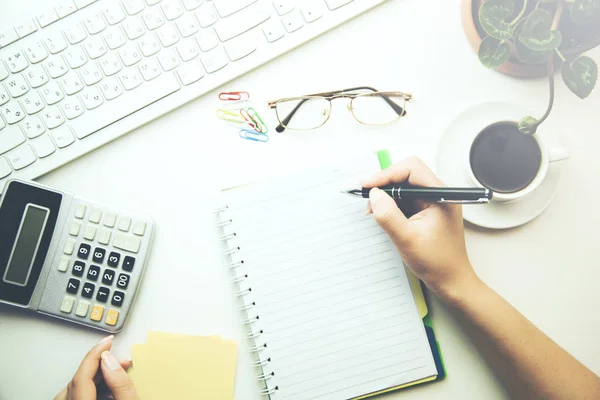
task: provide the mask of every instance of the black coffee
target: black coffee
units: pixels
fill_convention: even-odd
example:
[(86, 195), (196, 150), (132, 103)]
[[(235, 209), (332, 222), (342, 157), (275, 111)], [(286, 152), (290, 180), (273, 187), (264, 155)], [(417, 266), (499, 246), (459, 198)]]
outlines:
[(528, 186), (537, 176), (541, 163), (541, 152), (538, 144), (532, 135), (520, 133), (515, 122), (506, 121), (492, 124), (481, 131), (475, 139), (470, 150), (470, 165), (475, 176), (482, 185), (496, 192), (503, 193), (509, 193), (516, 192)]

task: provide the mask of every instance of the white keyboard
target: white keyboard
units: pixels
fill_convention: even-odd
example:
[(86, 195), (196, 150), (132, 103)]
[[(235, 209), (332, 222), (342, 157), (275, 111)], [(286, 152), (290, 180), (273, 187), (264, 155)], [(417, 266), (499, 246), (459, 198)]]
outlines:
[(381, 3), (387, 0), (64, 0), (12, 26), (4, 25), (0, 34), (0, 194), (8, 178), (32, 179), (48, 172), (249, 71)]

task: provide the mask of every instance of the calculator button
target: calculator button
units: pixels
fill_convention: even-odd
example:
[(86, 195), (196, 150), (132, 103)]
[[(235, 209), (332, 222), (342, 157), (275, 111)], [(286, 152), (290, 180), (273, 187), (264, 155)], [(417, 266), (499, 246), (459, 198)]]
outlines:
[(113, 212), (107, 212), (104, 217), (103, 224), (106, 226), (111, 228), (114, 227), (117, 215)]
[(75, 217), (79, 219), (83, 219), (85, 215), (86, 207), (86, 205), (84, 204), (80, 204), (77, 208), (75, 212)]
[(97, 305), (95, 305), (92, 309), (90, 315), (90, 319), (93, 321), (97, 321), (95, 322), (101, 321), (103, 315), (104, 309), (104, 307)]
[(93, 283), (87, 282), (83, 285), (82, 292), (82, 296), (86, 298), (92, 298), (95, 290), (95, 286)]
[(110, 293), (110, 289), (105, 287), (100, 287), (96, 296), (96, 300), (103, 303), (106, 303), (108, 299), (108, 297)]
[(72, 278), (70, 278), (67, 287), (67, 292), (73, 294), (77, 294), (79, 288), (80, 282), (78, 279)]
[(111, 235), (111, 231), (110, 231), (106, 229), (101, 229), (99, 234), (98, 237), (98, 241), (99, 243), (104, 245), (108, 245)]
[(105, 249), (100, 248), (96, 247), (93, 254), (93, 261), (98, 263), (102, 263), (104, 259), (105, 255)]
[(72, 271), (72, 275), (79, 277), (83, 276), (85, 267), (85, 263), (84, 263), (80, 261), (75, 261), (73, 267)]
[(119, 234), (115, 234), (113, 241), (113, 246), (116, 248), (135, 253), (138, 253), (141, 243), (140, 239), (132, 236), (125, 235)]
[(69, 296), (65, 296), (62, 301), (60, 309), (61, 312), (66, 313), (70, 313), (72, 310), (75, 300), (74, 298)]
[(88, 302), (84, 301), (80, 301), (77, 306), (76, 309), (75, 314), (78, 316), (83, 317), (87, 316), (88, 309), (90, 304)]
[(135, 258), (130, 256), (126, 256), (124, 259), (123, 266), (122, 264), (122, 269), (127, 272), (131, 272), (133, 270), (135, 263)]
[(62, 257), (58, 263), (58, 268), (57, 266), (58, 271), (62, 272), (66, 272), (68, 270), (69, 264), (69, 259), (65, 257)]
[(129, 275), (125, 274), (120, 274), (117, 281), (117, 286), (122, 289), (127, 289), (129, 283), (130, 277)]
[(74, 221), (71, 225), (69, 233), (73, 236), (78, 236), (79, 232), (80, 232), (81, 224), (80, 222)]
[(102, 210), (98, 209), (99, 208), (95, 208), (91, 210), (89, 218), (89, 221), (93, 223), (99, 223), (102, 215)]
[(136, 235), (143, 236), (145, 232), (146, 224), (144, 221), (136, 221), (134, 224), (133, 229), (133, 233)]
[(114, 279), (115, 273), (113, 270), (105, 269), (102, 278), (102, 283), (107, 285), (111, 285), (112, 284)]
[(76, 241), (72, 239), (67, 239), (67, 240), (64, 247), (64, 253), (68, 255), (69, 255), (73, 254), (75, 247)]
[(125, 292), (115, 291), (112, 298), (111, 303), (114, 307), (115, 306), (121, 307), (123, 302), (125, 298)]
[(113, 267), (117, 267), (120, 260), (120, 254), (116, 252), (111, 252), (109, 255), (107, 263), (108, 266)]
[(77, 256), (82, 259), (87, 260), (89, 256), (89, 254), (91, 250), (91, 246), (87, 244), (83, 243), (81, 243), (79, 248)]
[(109, 311), (108, 309), (107, 315), (105, 321), (106, 324), (109, 325), (113, 326), (117, 324), (119, 313), (117, 310), (110, 309)]
[(95, 226), (91, 225), (87, 225), (87, 226), (84, 231), (83, 236), (86, 240), (88, 240), (92, 241), (94, 238), (96, 234), (97, 229)]
[(129, 217), (120, 217), (119, 220), (118, 225), (118, 229), (122, 231), (126, 232), (129, 230), (131, 222), (131, 218)]
[(88, 271), (87, 275), (87, 279), (93, 281), (97, 281), (98, 277), (100, 274), (100, 267), (95, 265), (91, 265)]

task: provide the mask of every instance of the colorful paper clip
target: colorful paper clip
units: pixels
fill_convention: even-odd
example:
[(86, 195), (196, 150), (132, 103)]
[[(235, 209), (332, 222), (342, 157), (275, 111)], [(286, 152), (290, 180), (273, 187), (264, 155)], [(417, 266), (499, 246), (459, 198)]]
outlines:
[(264, 134), (268, 133), (268, 128), (258, 113), (254, 108), (251, 107), (247, 109), (247, 112), (251, 118), (258, 128), (261, 127), (257, 131)]
[(244, 139), (252, 141), (265, 143), (269, 141), (269, 136), (263, 133), (260, 133), (253, 130), (245, 129), (241, 129), (239, 132), (239, 136)]
[(223, 101), (245, 101), (249, 100), (250, 96), (251, 95), (247, 92), (244, 91), (240, 92), (223, 92), (219, 93), (218, 98)]
[[(247, 120), (238, 114), (226, 109), (218, 109), (216, 112), (216, 116), (220, 119), (225, 120), (223, 121), (242, 124), (247, 124)], [(251, 127), (254, 128), (254, 126)]]

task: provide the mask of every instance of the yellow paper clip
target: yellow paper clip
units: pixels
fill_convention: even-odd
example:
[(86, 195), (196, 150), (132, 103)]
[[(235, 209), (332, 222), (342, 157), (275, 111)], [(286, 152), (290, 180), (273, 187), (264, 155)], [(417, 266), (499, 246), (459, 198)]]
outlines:
[(247, 120), (239, 115), (239, 114), (233, 112), (225, 109), (218, 109), (216, 112), (217, 119), (218, 118), (227, 122), (240, 123), (247, 123)]

